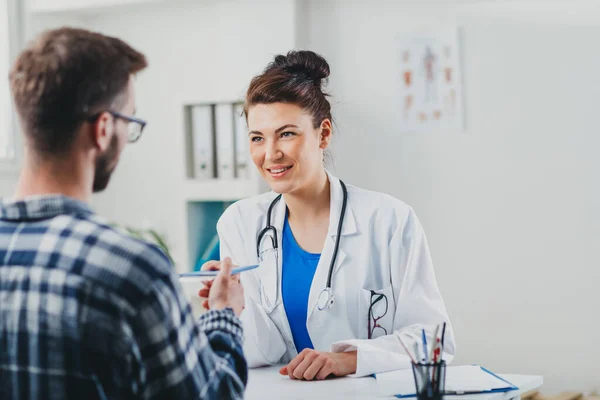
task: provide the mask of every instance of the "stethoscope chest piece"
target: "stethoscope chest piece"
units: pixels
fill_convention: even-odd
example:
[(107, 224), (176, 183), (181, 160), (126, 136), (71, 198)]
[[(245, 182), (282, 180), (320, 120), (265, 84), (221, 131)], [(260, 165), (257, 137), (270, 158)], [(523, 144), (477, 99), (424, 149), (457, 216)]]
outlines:
[(331, 288), (324, 288), (319, 295), (318, 299), (317, 304), (318, 309), (321, 311), (327, 308), (328, 309), (332, 307), (334, 303), (334, 296), (332, 292)]

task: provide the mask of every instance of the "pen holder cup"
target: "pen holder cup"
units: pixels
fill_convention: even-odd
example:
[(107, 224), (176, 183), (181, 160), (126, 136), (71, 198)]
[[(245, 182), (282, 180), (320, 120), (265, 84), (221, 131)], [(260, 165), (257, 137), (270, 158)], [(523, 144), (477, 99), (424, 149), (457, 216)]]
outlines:
[(446, 366), (445, 360), (438, 363), (422, 363), (412, 364), (413, 373), (416, 387), (416, 392), (418, 400), (442, 400), (445, 388)]

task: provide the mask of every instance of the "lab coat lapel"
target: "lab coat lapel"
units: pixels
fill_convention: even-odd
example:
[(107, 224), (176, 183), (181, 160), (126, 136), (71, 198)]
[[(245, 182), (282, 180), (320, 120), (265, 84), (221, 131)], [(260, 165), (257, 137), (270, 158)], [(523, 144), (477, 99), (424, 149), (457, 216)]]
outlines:
[[(309, 296), (307, 312), (307, 321), (309, 321), (313, 313), (317, 307), (317, 303), (321, 292), (325, 289), (328, 277), (328, 274), (331, 261), (335, 244), (330, 235), (328, 235), (325, 242), (325, 245), (315, 272), (311, 286)], [(336, 264), (343, 262), (346, 256), (340, 247), (338, 254)]]
[[(333, 176), (328, 173), (330, 184), (330, 218), (328, 235), (335, 240), (341, 215), (343, 200), (343, 190), (339, 179)], [(348, 195), (344, 219), (341, 232), (342, 236), (351, 235), (358, 232), (355, 216), (353, 209), (353, 200), (351, 194)]]
[[(343, 199), (343, 191), (339, 180), (327, 172), (330, 183), (330, 217), (328, 233), (325, 243), (312, 283), (309, 295), (307, 314), (307, 324), (316, 309), (320, 294), (326, 287), (331, 262), (335, 248), (335, 244), (342, 207)], [(343, 249), (344, 236), (357, 233), (356, 222), (351, 207), (351, 200), (349, 195), (348, 197), (344, 221), (342, 225), (341, 237), (335, 264), (333, 268), (332, 281), (333, 292), (336, 293), (335, 282), (335, 273), (343, 266), (347, 256)]]
[(283, 250), (282, 246), (283, 230), (287, 208), (283, 196), (273, 209), (272, 219), (271, 220), (272, 224), (277, 230), (278, 251), (277, 274), (272, 271), (266, 270), (262, 271), (258, 268), (260, 278), (267, 286), (270, 298), (275, 300), (275, 293), (277, 294), (278, 304), (270, 316), (273, 321), (279, 330), (288, 347), (286, 354), (292, 357), (296, 354), (293, 348), (293, 339), (289, 323), (283, 302), (282, 291), (282, 268)]
[(279, 292), (279, 297), (282, 302), (281, 286), (282, 288), (282, 271), (283, 249), (283, 228), (286, 216), (287, 205), (286, 204), (283, 195), (273, 211), (273, 224), (277, 231), (278, 239), (278, 274), (279, 280), (277, 285)]

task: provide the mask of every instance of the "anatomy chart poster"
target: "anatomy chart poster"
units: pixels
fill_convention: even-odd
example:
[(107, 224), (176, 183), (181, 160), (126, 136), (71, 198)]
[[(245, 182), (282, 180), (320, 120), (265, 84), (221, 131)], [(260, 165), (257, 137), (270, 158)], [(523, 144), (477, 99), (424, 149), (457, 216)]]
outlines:
[(459, 31), (455, 29), (437, 34), (432, 34), (409, 37), (404, 36), (399, 38), (398, 43), (399, 75), (400, 97), (401, 103), (400, 122), (401, 132), (456, 131), (463, 131), (462, 77), (460, 67)]

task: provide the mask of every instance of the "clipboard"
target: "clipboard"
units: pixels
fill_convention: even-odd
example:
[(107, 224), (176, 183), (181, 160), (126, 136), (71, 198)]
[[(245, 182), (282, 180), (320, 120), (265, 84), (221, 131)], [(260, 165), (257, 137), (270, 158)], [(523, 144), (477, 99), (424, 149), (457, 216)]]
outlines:
[[(507, 392), (519, 389), (518, 387), (487, 369), (478, 365), (468, 365), (470, 366), (446, 367), (446, 385), (444, 395), (464, 395)], [(406, 369), (376, 374), (376, 378), (379, 382), (381, 393), (389, 396), (391, 395), (397, 398), (416, 398), (416, 392), (414, 376), (412, 369)], [(491, 385), (494, 389), (478, 390), (469, 390), (466, 386), (464, 391), (458, 387), (465, 379), (469, 380), (469, 374), (473, 372), (478, 372), (472, 376), (475, 382), (482, 379), (482, 373), (491, 375), (498, 381), (498, 385)], [(462, 374), (460, 378), (456, 375), (458, 379), (452, 379), (452, 369), (459, 370), (467, 367), (474, 369), (466, 375)], [(454, 380), (455, 387), (451, 384)]]
[(479, 391), (456, 391), (458, 390), (450, 391), (445, 391), (444, 394), (447, 395), (465, 395), (472, 394), (493, 393), (506, 392), (514, 390), (518, 390), (518, 387), (509, 382), (496, 374), (485, 368), (481, 366), (479, 366), (482, 370), (493, 376), (499, 380), (504, 382), (508, 385), (503, 388), (498, 388), (489, 390)]

